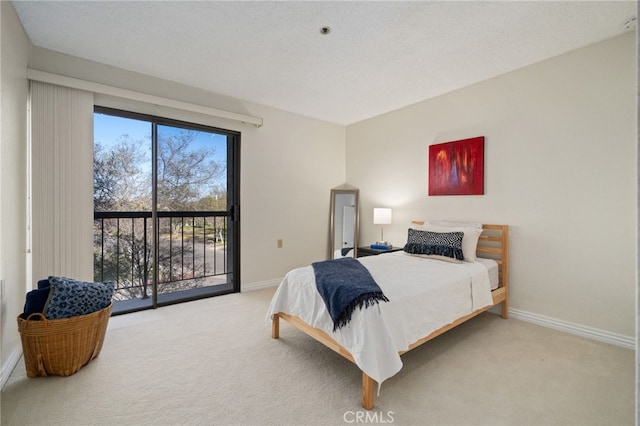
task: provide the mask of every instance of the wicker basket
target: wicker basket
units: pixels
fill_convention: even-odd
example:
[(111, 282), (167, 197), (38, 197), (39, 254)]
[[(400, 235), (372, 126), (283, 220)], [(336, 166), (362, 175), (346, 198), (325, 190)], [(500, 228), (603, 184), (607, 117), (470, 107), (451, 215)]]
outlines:
[[(35, 313), (24, 319), (18, 316), (18, 329), (20, 333), (27, 376), (32, 378), (51, 375), (64, 376), (70, 376), (99, 355), (102, 347), (112, 307), (111, 305), (101, 310), (90, 314), (55, 320), (47, 320), (43, 314)], [(33, 316), (40, 316), (42, 320), (33, 320)]]

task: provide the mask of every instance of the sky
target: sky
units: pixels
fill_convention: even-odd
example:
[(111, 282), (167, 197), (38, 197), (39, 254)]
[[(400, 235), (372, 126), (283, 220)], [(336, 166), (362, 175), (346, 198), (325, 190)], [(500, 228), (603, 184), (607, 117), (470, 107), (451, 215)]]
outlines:
[[(143, 121), (95, 113), (94, 116), (94, 141), (99, 142), (105, 147), (118, 141), (123, 134), (128, 134), (132, 140), (140, 140), (149, 142), (151, 133), (151, 123)], [(200, 131), (196, 131), (196, 137), (192, 145), (193, 149), (199, 149), (202, 147), (215, 147), (215, 154), (214, 159), (219, 162), (226, 162), (226, 145), (227, 139), (226, 135), (219, 134)], [(166, 126), (162, 126), (163, 132), (172, 129)], [(182, 131), (182, 129), (176, 129), (176, 131)]]

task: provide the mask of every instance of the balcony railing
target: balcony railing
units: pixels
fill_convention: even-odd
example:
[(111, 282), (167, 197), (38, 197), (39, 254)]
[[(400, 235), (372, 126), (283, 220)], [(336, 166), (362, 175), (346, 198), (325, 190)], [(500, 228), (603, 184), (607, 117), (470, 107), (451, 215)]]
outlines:
[(230, 272), (227, 260), (227, 245), (228, 213), (223, 211), (193, 212), (158, 212), (158, 246), (155, 252), (153, 245), (153, 232), (151, 212), (94, 212), (94, 281), (113, 281), (116, 285), (115, 300), (126, 300), (151, 297), (155, 261), (158, 269), (157, 282), (158, 295), (227, 283), (227, 276)]

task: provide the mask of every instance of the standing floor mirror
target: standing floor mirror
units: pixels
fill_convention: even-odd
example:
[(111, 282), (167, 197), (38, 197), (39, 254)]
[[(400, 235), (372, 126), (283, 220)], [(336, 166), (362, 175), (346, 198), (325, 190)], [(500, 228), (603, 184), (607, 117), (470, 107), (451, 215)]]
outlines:
[(330, 215), (330, 227), (329, 258), (334, 259), (342, 257), (357, 257), (357, 251), (359, 224), (359, 190), (348, 185), (344, 185), (331, 190)]

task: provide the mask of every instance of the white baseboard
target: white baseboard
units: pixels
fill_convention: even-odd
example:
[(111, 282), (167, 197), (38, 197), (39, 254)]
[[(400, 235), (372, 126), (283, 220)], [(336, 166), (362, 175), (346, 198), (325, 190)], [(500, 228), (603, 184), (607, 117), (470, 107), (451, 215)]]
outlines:
[(276, 279), (245, 284), (242, 284), (241, 291), (243, 292), (259, 290), (268, 288), (277, 287), (281, 282), (283, 278), (278, 278)]
[(2, 366), (2, 370), (0, 374), (0, 389), (4, 390), (3, 389), (20, 359), (22, 355), (22, 349), (19, 345), (18, 347), (14, 349), (12, 353), (8, 359), (5, 365)]
[(560, 320), (528, 312), (515, 309), (509, 309), (509, 316), (513, 318), (572, 334), (611, 344), (622, 347), (634, 350), (636, 349), (636, 342), (635, 338), (573, 323)]

